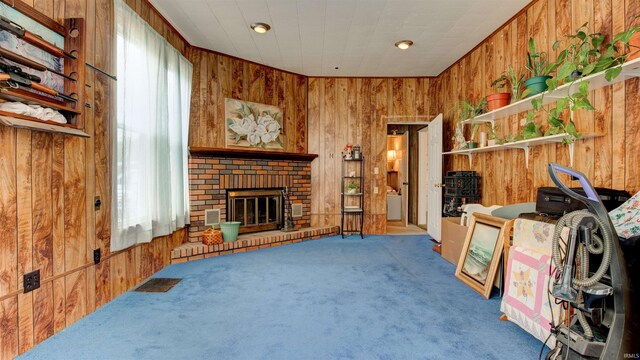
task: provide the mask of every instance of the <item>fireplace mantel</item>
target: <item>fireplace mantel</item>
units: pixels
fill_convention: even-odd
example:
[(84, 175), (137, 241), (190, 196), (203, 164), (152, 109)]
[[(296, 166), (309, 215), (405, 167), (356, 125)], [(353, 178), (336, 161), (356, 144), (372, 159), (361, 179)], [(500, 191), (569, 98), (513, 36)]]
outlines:
[(299, 161), (306, 161), (310, 162), (317, 158), (318, 154), (295, 153), (285, 152), (261, 151), (237, 149), (214, 148), (198, 147), (190, 147), (189, 150), (192, 155), (203, 157), (233, 158), (254, 159), (282, 160)]

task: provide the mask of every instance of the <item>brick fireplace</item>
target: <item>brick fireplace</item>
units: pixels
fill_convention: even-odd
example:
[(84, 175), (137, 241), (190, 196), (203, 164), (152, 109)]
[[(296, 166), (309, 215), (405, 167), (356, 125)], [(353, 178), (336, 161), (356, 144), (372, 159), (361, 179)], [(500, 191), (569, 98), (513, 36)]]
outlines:
[(311, 179), (311, 161), (315, 158), (304, 154), (277, 153), (271, 154), (258, 154), (240, 151), (219, 150), (215, 151), (194, 151), (192, 148), (189, 163), (190, 200), (191, 209), (189, 237), (190, 242), (200, 242), (202, 233), (206, 228), (204, 222), (205, 210), (212, 209), (220, 209), (220, 221), (227, 221), (227, 190), (258, 189), (270, 188), (275, 189), (289, 187), (291, 202), (302, 206), (302, 216), (293, 218), (296, 229), (310, 227)]

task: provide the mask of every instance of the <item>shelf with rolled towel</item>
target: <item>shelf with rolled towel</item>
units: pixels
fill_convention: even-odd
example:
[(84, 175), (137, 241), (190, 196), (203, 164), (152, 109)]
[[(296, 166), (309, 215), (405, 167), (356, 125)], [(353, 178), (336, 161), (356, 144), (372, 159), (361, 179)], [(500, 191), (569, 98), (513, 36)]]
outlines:
[(47, 121), (38, 119), (30, 116), (11, 113), (4, 111), (0, 111), (0, 124), (16, 128), (23, 128), (40, 131), (59, 133), (63, 133), (63, 134), (88, 138), (88, 134), (76, 128), (75, 125), (58, 123), (53, 121)]

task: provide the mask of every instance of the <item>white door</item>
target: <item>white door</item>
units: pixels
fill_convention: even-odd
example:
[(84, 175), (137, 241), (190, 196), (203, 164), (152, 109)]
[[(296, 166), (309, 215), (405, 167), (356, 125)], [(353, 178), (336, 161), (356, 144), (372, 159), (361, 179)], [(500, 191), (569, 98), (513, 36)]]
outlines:
[(428, 232), (439, 244), (441, 241), (442, 196), (442, 165), (443, 122), (442, 113), (429, 123), (428, 130), (428, 212), (427, 226)]
[(401, 190), (402, 222), (405, 227), (408, 225), (408, 204), (409, 182), (409, 131), (407, 130), (402, 136), (402, 147), (401, 170), (400, 178), (401, 186)]
[(428, 186), (428, 164), (427, 160), (428, 154), (427, 145), (428, 147), (427, 136), (428, 128), (426, 127), (418, 131), (419, 156), (418, 163), (418, 204), (417, 225), (422, 226), (426, 226), (427, 222), (427, 214), (428, 198), (427, 194)]

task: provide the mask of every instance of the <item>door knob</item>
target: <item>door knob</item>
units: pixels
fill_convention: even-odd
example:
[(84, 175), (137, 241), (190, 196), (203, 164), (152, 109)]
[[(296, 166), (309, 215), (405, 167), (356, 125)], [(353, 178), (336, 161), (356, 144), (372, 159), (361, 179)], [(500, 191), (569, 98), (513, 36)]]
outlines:
[(438, 184), (433, 185), (436, 187), (443, 188), (445, 187), (445, 184), (440, 183)]

